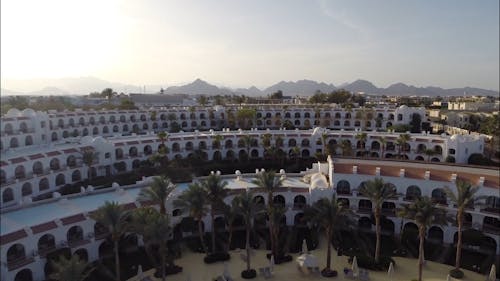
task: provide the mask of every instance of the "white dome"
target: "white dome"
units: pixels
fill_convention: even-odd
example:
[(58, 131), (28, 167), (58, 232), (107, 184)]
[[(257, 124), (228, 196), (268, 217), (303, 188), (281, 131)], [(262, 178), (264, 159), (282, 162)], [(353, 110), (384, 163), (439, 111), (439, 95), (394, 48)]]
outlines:
[(320, 188), (320, 189), (324, 189), (329, 187), (328, 182), (325, 176), (326, 175), (324, 175), (320, 173), (316, 173), (311, 176), (311, 178), (310, 185), (311, 189)]
[(401, 110), (405, 110), (408, 109), (408, 106), (404, 105), (402, 105), (398, 108)]
[(80, 142), (83, 144), (87, 144), (92, 142), (93, 141), (93, 137), (91, 136), (85, 136), (81, 138)]
[(12, 108), (7, 111), (6, 117), (16, 117), (20, 115), (21, 113), (18, 109), (14, 108)]
[(23, 115), (33, 117), (37, 114), (36, 113), (33, 109), (29, 108), (25, 109), (22, 112)]

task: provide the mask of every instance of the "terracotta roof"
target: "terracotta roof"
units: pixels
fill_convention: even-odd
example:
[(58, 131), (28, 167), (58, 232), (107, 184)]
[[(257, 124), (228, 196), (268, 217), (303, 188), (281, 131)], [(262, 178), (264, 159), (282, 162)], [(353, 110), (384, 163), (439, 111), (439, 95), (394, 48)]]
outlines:
[(14, 118), (2, 118), (3, 121), (14, 121)]
[(33, 234), (35, 234), (57, 228), (57, 224), (53, 221), (49, 221), (51, 222), (44, 223), (34, 226), (31, 227)]
[(140, 143), (137, 141), (128, 141), (127, 144), (130, 145), (135, 145)]
[(25, 230), (23, 229), (7, 234), (0, 236), (0, 245), (4, 245), (14, 241), (16, 241), (23, 238), (28, 236)]
[(123, 143), (116, 143), (113, 145), (118, 146), (122, 146), (125, 144)]
[(24, 162), (27, 160), (23, 157), (17, 157), (19, 158), (15, 158), (8, 160), (13, 164), (15, 164)]
[(309, 193), (309, 188), (304, 188), (292, 187), (291, 190), (293, 192), (308, 193)]
[(31, 155), (29, 156), (30, 160), (34, 160), (37, 159), (46, 157), (42, 154), (38, 153), (38, 154)]
[(368, 165), (359, 165), (357, 169), (357, 173), (359, 174), (374, 175), (375, 175), (376, 166)]
[[(404, 167), (405, 169), (405, 177), (417, 179), (423, 179), (426, 170), (424, 169), (409, 167)], [(432, 175), (432, 172), (431, 173)]]
[(72, 153), (78, 152), (79, 151), (74, 148), (70, 148), (72, 149), (64, 149), (63, 152), (67, 154)]
[(82, 214), (78, 214), (76, 215), (75, 215), (63, 218), (61, 220), (64, 226), (65, 225), (66, 225), (82, 221), (86, 219), (84, 215)]
[(380, 175), (383, 176), (399, 177), (401, 167), (393, 166), (381, 166), (380, 169), (381, 167)]
[(141, 141), (141, 143), (152, 143), (155, 141), (153, 140), (145, 140)]
[(439, 181), (450, 181), (452, 173), (448, 171), (436, 170), (431, 170), (430, 173), (430, 180)]
[(0, 166), (8, 166), (9, 164), (8, 163), (4, 161), (0, 161)]
[(334, 173), (348, 174), (352, 174), (352, 164), (334, 164)]
[(49, 152), (45, 153), (46, 155), (50, 157), (53, 156), (59, 155), (62, 154), (58, 151), (51, 151), (53, 152)]

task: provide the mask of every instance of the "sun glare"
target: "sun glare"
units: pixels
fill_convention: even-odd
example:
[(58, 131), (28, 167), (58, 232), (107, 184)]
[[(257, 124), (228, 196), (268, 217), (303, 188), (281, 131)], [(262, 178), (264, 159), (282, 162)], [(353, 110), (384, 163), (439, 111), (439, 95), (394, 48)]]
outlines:
[(121, 34), (120, 21), (115, 1), (23, 1), (9, 0), (2, 2), (2, 38), (1, 42), (2, 54), (2, 76), (14, 78), (22, 78), (38, 76), (43, 72), (45, 77), (76, 75), (97, 70), (114, 58), (113, 51), (119, 44)]

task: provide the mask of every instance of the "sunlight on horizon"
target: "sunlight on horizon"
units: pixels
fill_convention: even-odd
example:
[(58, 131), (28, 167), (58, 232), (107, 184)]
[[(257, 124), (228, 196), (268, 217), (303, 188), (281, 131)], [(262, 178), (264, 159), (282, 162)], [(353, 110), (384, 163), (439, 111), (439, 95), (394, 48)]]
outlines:
[(200, 78), (220, 85), (246, 87), (253, 85), (263, 87), (281, 81), (308, 79), (338, 84), (363, 78), (385, 87), (396, 81), (418, 86), (434, 86), (451, 87), (473, 86), (498, 90), (499, 62), (498, 1), (484, 1), (479, 4), (466, 1), (409, 1), (404, 3), (389, 1), (254, 1), (125, 1), (3, 0), (1, 4), (1, 71), (2, 81), (10, 79), (53, 78), (93, 76), (111, 81), (141, 85), (148, 84), (175, 84)]

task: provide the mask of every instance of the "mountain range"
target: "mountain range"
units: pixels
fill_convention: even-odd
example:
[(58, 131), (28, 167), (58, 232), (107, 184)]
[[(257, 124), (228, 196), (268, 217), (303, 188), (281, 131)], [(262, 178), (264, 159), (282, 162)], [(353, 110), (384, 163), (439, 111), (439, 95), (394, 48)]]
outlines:
[[(148, 93), (157, 92), (164, 88), (164, 93), (169, 94), (210, 95), (222, 95), (241, 94), (249, 96), (265, 96), (281, 90), (285, 96), (310, 96), (319, 91), (328, 93), (338, 89), (344, 89), (353, 92), (361, 92), (367, 94), (379, 94), (403, 96), (460, 96), (464, 95), (491, 96), (498, 96), (498, 91), (469, 87), (445, 89), (433, 86), (423, 87), (418, 87), (401, 83), (395, 83), (386, 88), (376, 87), (372, 82), (360, 79), (350, 83), (346, 83), (336, 86), (322, 82), (317, 82), (312, 80), (284, 81), (279, 82), (262, 90), (254, 86), (234, 89), (214, 85), (200, 79), (184, 85), (167, 87), (159, 85), (150, 85), (144, 86)], [(1, 95), (83, 95), (92, 92), (101, 91), (105, 88), (113, 88), (116, 92), (133, 93), (142, 93), (145, 88), (129, 84), (115, 83), (93, 77), (81, 77), (79, 78), (41, 79), (25, 80), (7, 80), (4, 84), (9, 85), (9, 89), (1, 88)]]

